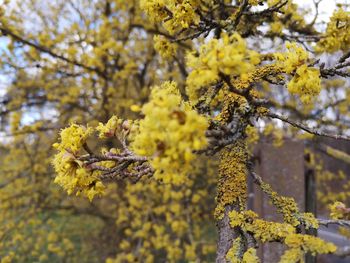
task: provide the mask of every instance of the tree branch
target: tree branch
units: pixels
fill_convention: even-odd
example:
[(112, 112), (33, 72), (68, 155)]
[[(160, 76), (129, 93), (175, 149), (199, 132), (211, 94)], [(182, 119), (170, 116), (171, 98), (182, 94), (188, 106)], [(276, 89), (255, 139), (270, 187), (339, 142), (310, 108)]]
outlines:
[(335, 253), (335, 255), (339, 256), (340, 257), (345, 257), (350, 256), (350, 246), (346, 246), (341, 248), (340, 249), (339, 247)]
[(289, 119), (288, 117), (272, 113), (268, 113), (267, 116), (271, 118), (278, 119), (293, 126), (302, 130), (306, 132), (314, 135), (326, 137), (335, 139), (339, 140), (343, 140), (350, 141), (350, 137), (345, 135), (335, 135), (327, 133), (322, 132), (312, 128), (308, 127), (303, 124)]
[(4, 36), (8, 35), (14, 39), (15, 40), (24, 44), (32, 47), (41, 52), (48, 54), (53, 57), (74, 65), (86, 69), (86, 70), (96, 72), (97, 74), (105, 79), (107, 78), (106, 74), (102, 71), (95, 67), (91, 67), (83, 64), (75, 60), (73, 60), (69, 59), (62, 55), (58, 54), (57, 54), (48, 48), (43, 46), (39, 44), (37, 44), (25, 39), (6, 28), (0, 27), (0, 31)]
[(328, 227), (328, 225), (337, 225), (345, 227), (349, 227), (350, 229), (350, 220), (342, 220), (326, 219), (318, 219), (319, 224), (324, 226)]

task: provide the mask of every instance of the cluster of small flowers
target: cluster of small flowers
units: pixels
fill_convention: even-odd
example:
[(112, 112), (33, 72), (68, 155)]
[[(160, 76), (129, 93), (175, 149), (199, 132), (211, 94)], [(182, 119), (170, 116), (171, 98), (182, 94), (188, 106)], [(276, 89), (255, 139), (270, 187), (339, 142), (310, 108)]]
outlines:
[(58, 151), (53, 160), (53, 164), (57, 175), (56, 176), (54, 182), (60, 185), (66, 190), (68, 194), (76, 193), (78, 195), (82, 193), (91, 200), (93, 199), (95, 195), (101, 195), (104, 191), (105, 187), (98, 177), (97, 171), (90, 171), (84, 167), (82, 162), (77, 159), (79, 153), (86, 141), (93, 131), (93, 128), (87, 128), (83, 126), (75, 124), (72, 124), (71, 126), (62, 130), (60, 134), (61, 139), (60, 143), (56, 143), (53, 145)]
[(347, 51), (350, 45), (350, 37), (349, 33), (350, 27), (350, 13), (340, 8), (334, 12), (331, 18), (329, 23), (327, 25), (327, 29), (325, 33), (325, 37), (320, 40), (316, 47), (316, 51), (320, 52), (324, 52), (324, 51), (333, 53), (340, 50)]
[(201, 1), (193, 0), (141, 0), (140, 3), (141, 9), (145, 11), (151, 20), (155, 22), (163, 22), (163, 26), (171, 33), (174, 33), (182, 29), (187, 29), (191, 24), (197, 25), (200, 20), (199, 16), (196, 12), (196, 10), (200, 5)]
[(188, 103), (183, 102), (175, 82), (166, 82), (159, 86), (154, 87), (151, 94), (150, 101), (143, 106), (142, 113), (146, 116), (139, 122), (139, 131), (132, 144), (133, 149), (137, 154), (150, 157), (150, 163), (155, 170), (154, 178), (162, 180), (165, 183), (182, 184), (186, 178), (186, 174), (192, 170), (192, 162), (195, 157), (193, 151), (202, 149), (206, 145), (207, 141), (205, 135), (208, 126), (207, 119), (203, 116), (199, 115)]
[(176, 44), (172, 43), (163, 36), (157, 35), (153, 37), (154, 42), (154, 46), (156, 51), (160, 54), (162, 58), (167, 59), (174, 57), (174, 56), (176, 53), (177, 48)]
[(220, 77), (220, 73), (239, 77), (244, 74), (254, 69), (255, 65), (260, 64), (259, 54), (254, 51), (247, 49), (246, 43), (240, 35), (236, 34), (231, 35), (223, 34), (220, 39), (213, 39), (201, 47), (198, 55), (195, 53), (190, 53), (187, 57), (187, 64), (192, 70), (187, 79), (187, 93), (192, 101), (198, 99), (198, 94), (201, 88), (216, 82)]
[[(98, 132), (100, 138), (117, 137), (121, 142), (133, 131), (130, 137), (132, 150), (137, 154), (149, 157), (149, 162), (155, 170), (154, 177), (166, 183), (181, 184), (186, 180), (186, 176), (193, 168), (194, 151), (202, 149), (207, 143), (205, 132), (208, 126), (207, 119), (199, 114), (187, 103), (183, 102), (175, 82), (166, 82), (162, 85), (153, 88), (150, 101), (143, 106), (142, 113), (146, 116), (139, 122), (126, 121), (114, 116), (105, 124), (100, 123), (95, 129), (74, 124), (60, 132), (60, 142), (53, 145), (58, 151), (54, 158), (53, 163), (56, 173), (55, 183), (60, 185), (70, 194), (74, 193), (78, 195), (82, 193), (92, 200), (95, 195), (100, 195), (104, 193), (105, 187), (101, 179), (102, 169), (90, 169), (81, 159), (81, 152), (85, 145), (88, 138), (94, 131)], [(117, 165), (112, 161), (99, 161), (98, 165), (107, 169)]]
[(288, 90), (291, 94), (295, 94), (299, 96), (301, 101), (305, 104), (310, 103), (312, 99), (320, 93), (321, 89), (320, 71), (317, 68), (309, 67), (305, 64), (308, 59), (308, 53), (300, 46), (295, 43), (287, 43), (286, 46), (289, 52), (281, 53), (275, 53), (275, 57), (282, 67), (286, 73), (294, 75), (290, 82), (289, 82), (287, 86)]

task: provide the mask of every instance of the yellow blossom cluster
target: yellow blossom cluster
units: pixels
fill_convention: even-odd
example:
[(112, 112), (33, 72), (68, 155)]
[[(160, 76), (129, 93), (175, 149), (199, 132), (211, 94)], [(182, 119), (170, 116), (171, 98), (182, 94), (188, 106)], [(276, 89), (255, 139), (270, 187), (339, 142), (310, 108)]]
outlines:
[(349, 219), (350, 217), (350, 208), (347, 208), (344, 203), (337, 201), (328, 207), (330, 207), (330, 215), (332, 219)]
[(192, 162), (195, 157), (193, 151), (201, 149), (206, 146), (206, 141), (205, 132), (208, 126), (206, 118), (200, 115), (187, 103), (183, 102), (175, 82), (166, 82), (159, 86), (154, 87), (150, 97), (150, 101), (143, 106), (142, 113), (146, 116), (140, 121), (139, 128), (139, 133), (132, 143), (132, 148), (137, 154), (150, 157), (150, 164), (156, 169), (154, 177), (166, 183), (182, 184), (186, 179), (186, 174), (191, 172)]
[[(317, 197), (319, 204), (320, 209), (324, 210), (328, 210), (330, 218), (334, 220), (350, 220), (350, 208), (345, 204), (348, 202), (350, 195), (350, 183), (345, 172), (341, 170), (334, 172), (330, 171), (326, 169), (323, 162), (316, 162), (317, 155), (310, 151), (309, 156), (310, 154), (311, 159), (310, 166), (314, 167), (316, 174), (318, 186), (317, 193)], [(337, 159), (347, 162), (350, 160), (346, 153), (335, 149), (327, 145), (326, 150), (329, 155)], [(337, 232), (347, 238), (350, 238), (350, 232), (349, 228), (345, 227), (339, 227)], [(330, 184), (334, 183), (338, 186), (336, 189), (330, 188)]]
[(263, 2), (263, 0), (248, 0), (248, 3), (253, 6), (255, 6)]
[[(122, 230), (122, 240), (118, 244), (119, 252), (115, 258), (108, 259), (107, 263), (136, 262), (164, 262), (175, 263), (183, 260), (190, 262), (194, 262), (214, 254), (216, 247), (215, 240), (206, 238), (208, 231), (207, 226), (214, 228), (211, 213), (215, 205), (213, 200), (205, 203), (198, 203), (198, 201), (208, 195), (213, 194), (206, 184), (196, 184), (205, 178), (206, 182), (216, 182), (216, 173), (203, 173), (204, 169), (213, 170), (215, 166), (208, 165), (212, 161), (206, 162), (200, 160), (194, 164), (192, 173), (184, 184), (176, 186), (169, 184), (161, 184), (156, 180), (141, 179), (140, 183), (134, 184), (127, 181), (123, 186), (113, 185), (108, 189), (115, 188), (107, 195), (115, 197), (118, 202), (114, 207), (117, 212), (116, 223)], [(197, 173), (202, 175), (199, 179)], [(207, 213), (203, 214), (204, 209)]]
[(60, 143), (56, 143), (52, 146), (60, 151), (65, 151), (74, 155), (77, 154), (93, 131), (93, 129), (89, 127), (87, 128), (83, 126), (76, 124), (71, 124), (70, 127), (63, 129), (60, 133), (61, 140)]
[(289, 52), (283, 53), (275, 53), (275, 59), (277, 60), (277, 64), (287, 73), (293, 75), (293, 77), (287, 86), (288, 90), (291, 94), (295, 94), (299, 96), (301, 101), (306, 104), (311, 102), (312, 98), (316, 96), (320, 93), (321, 89), (320, 70), (312, 67), (308, 67), (306, 63), (308, 59), (308, 53), (300, 46), (295, 43), (289, 43), (289, 42), (285, 44)]
[(252, 145), (256, 145), (259, 140), (260, 137), (258, 129), (256, 127), (249, 125), (248, 125), (245, 132), (246, 132), (247, 136), (247, 143), (249, 146)]
[(297, 68), (307, 62), (308, 58), (308, 53), (299, 45), (293, 42), (287, 42), (286, 44), (287, 52), (283, 53), (276, 52), (274, 55), (275, 59), (279, 62), (279, 65), (283, 68), (285, 72), (289, 74), (296, 70)]
[[(173, 33), (182, 29), (187, 29), (190, 25), (194, 24), (195, 25), (199, 23), (200, 19), (199, 15), (196, 13), (196, 9), (200, 7), (200, 1), (196, 0), (141, 0), (140, 3), (141, 9), (145, 11), (151, 20), (155, 22), (163, 22), (164, 27), (171, 33)], [(209, 3), (211, 1), (205, 1)]]
[(147, 13), (151, 20), (152, 20), (155, 22), (162, 22), (166, 17), (167, 19), (168, 15), (166, 8), (166, 2), (163, 0), (164, 1), (154, 0), (141, 0), (140, 2), (140, 6), (142, 10), (143, 10)]
[(325, 37), (318, 42), (316, 47), (316, 51), (321, 52), (335, 52), (339, 50), (347, 51), (350, 45), (350, 36), (349, 32), (350, 28), (350, 12), (346, 11), (340, 8), (334, 12), (330, 19), (329, 23), (327, 24), (327, 28), (325, 33)]
[(74, 249), (74, 245), (69, 239), (65, 238), (63, 240), (59, 240), (59, 236), (54, 232), (50, 232), (47, 237), (48, 251), (55, 254), (59, 255), (62, 259), (64, 257), (66, 253), (73, 250)]
[[(23, 262), (49, 262), (51, 261), (58, 262), (68, 258), (74, 262), (71, 256), (77, 248), (74, 245), (71, 239), (67, 237), (66, 229), (55, 220), (44, 218), (46, 219), (32, 219), (33, 213), (40, 213), (46, 217), (46, 213), (38, 209), (34, 209), (31, 207), (27, 207), (27, 213), (25, 214), (25, 218), (18, 219), (11, 222), (7, 222), (6, 226), (13, 229), (13, 238), (5, 237), (10, 232), (6, 231), (0, 231), (0, 236), (3, 240), (0, 245), (1, 251), (0, 263)], [(58, 218), (62, 215), (56, 214), (57, 218)]]
[(222, 34), (221, 39), (213, 39), (201, 46), (198, 54), (194, 52), (188, 54), (187, 59), (187, 64), (192, 70), (189, 75), (186, 82), (187, 84), (187, 92), (191, 100), (197, 100), (201, 88), (214, 83), (220, 78), (220, 73), (237, 77), (247, 73), (253, 69), (260, 61), (258, 53), (247, 48), (245, 40), (238, 34), (233, 34), (229, 36), (228, 34)]
[(54, 182), (60, 185), (66, 190), (68, 194), (76, 193), (78, 195), (82, 193), (90, 199), (90, 202), (95, 195), (101, 195), (104, 191), (105, 187), (96, 174), (97, 172), (88, 170), (83, 166), (82, 162), (77, 159), (77, 155), (82, 148), (87, 139), (94, 129), (88, 128), (75, 124), (72, 125), (62, 130), (60, 134), (60, 142), (53, 145), (58, 152), (53, 159), (53, 164), (57, 175), (56, 176)]
[[(282, 32), (283, 28), (303, 31), (306, 28), (311, 31), (313, 30), (305, 21), (305, 16), (309, 13), (305, 10), (301, 10), (298, 5), (293, 1), (287, 1), (287, 3), (281, 7), (281, 13), (275, 13), (271, 15), (272, 22), (269, 24), (271, 32), (278, 35)], [(281, 0), (267, 0), (268, 7), (273, 7), (281, 4)]]
[(156, 51), (160, 54), (162, 58), (167, 59), (172, 58), (175, 54), (176, 56), (177, 45), (173, 43), (170, 42), (166, 37), (159, 35), (155, 35), (153, 39), (154, 41), (154, 46)]
[(283, 23), (282, 25), (281, 21), (275, 21), (271, 23), (270, 26), (270, 31), (275, 34), (279, 34), (282, 33), (283, 27)]
[[(332, 214), (332, 211), (336, 212), (335, 217), (336, 219), (336, 215), (340, 216), (339, 211), (335, 209), (339, 204), (341, 209), (341, 207), (345, 207), (344, 203), (348, 201), (350, 196), (350, 192), (349, 191), (350, 187), (350, 183), (344, 171), (339, 171), (335, 173), (325, 169), (322, 163), (318, 163), (317, 166), (315, 163), (315, 170), (316, 170), (319, 187), (317, 194), (320, 205), (325, 208), (329, 208)], [(326, 149), (327, 153), (331, 156), (344, 161), (344, 152), (334, 149), (328, 146)], [(329, 184), (335, 182), (336, 182), (339, 187), (334, 191), (329, 191)], [(331, 207), (329, 206), (331, 203)]]
[(112, 116), (108, 121), (106, 124), (104, 124), (100, 122), (96, 129), (98, 132), (101, 139), (115, 136), (122, 128), (122, 126), (123, 120), (119, 118), (116, 116)]
[(321, 85), (320, 72), (318, 68), (309, 67), (305, 64), (297, 68), (295, 74), (287, 86), (290, 93), (299, 95), (301, 101), (306, 104), (310, 103), (311, 99), (319, 94), (321, 90)]

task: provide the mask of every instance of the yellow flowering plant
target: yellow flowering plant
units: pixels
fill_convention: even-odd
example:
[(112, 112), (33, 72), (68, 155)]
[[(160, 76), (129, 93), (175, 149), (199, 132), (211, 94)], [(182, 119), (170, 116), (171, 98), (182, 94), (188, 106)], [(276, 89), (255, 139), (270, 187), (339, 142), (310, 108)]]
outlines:
[[(310, 22), (311, 11), (303, 9), (291, 0), (153, 0), (53, 1), (24, 0), (13, 3), (6, 1), (0, 6), (0, 34), (4, 40), (1, 52), (0, 73), (4, 82), (0, 100), (0, 160), (0, 262), (147, 262), (237, 262), (252, 263), (260, 261), (259, 246), (269, 242), (278, 242), (286, 249), (279, 262), (302, 262), (306, 253), (348, 255), (333, 244), (311, 234), (312, 230), (330, 224), (350, 225), (347, 204), (350, 197), (349, 184), (344, 184), (340, 193), (319, 195), (320, 203), (330, 205), (331, 219), (320, 219), (310, 212), (304, 212), (293, 198), (281, 195), (254, 172), (254, 148), (264, 136), (276, 147), (282, 146), (286, 137), (305, 138), (308, 133), (310, 145), (319, 146), (317, 138), (322, 136), (349, 141), (348, 110), (350, 95), (347, 80), (350, 76), (349, 27), (349, 6), (339, 5), (325, 27), (319, 27), (317, 16)], [(247, 207), (249, 194), (248, 177), (281, 216), (281, 222), (270, 221)], [(349, 161), (349, 154), (326, 148), (326, 153), (345, 162)], [(334, 175), (325, 172), (320, 179), (322, 187), (334, 179)], [(332, 60), (324, 61), (325, 52), (335, 54)], [(310, 161), (310, 165), (320, 173), (319, 164)], [(321, 4), (314, 4), (318, 12)], [(342, 227), (342, 234), (349, 235)]]

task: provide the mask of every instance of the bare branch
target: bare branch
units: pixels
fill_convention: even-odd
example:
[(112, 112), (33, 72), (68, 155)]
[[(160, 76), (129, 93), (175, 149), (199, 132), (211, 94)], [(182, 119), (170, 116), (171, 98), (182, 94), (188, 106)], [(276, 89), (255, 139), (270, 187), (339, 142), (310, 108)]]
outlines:
[(339, 247), (335, 253), (335, 255), (342, 257), (345, 257), (350, 256), (350, 246), (346, 246), (341, 248), (340, 249)]
[(95, 67), (91, 67), (74, 60), (72, 60), (62, 55), (58, 54), (54, 52), (50, 49), (41, 45), (32, 42), (16, 34), (8, 29), (1, 27), (0, 26), (0, 30), (3, 35), (8, 35), (14, 39), (15, 40), (24, 44), (32, 47), (41, 52), (48, 54), (53, 57), (74, 65), (86, 69), (86, 70), (95, 72), (102, 77), (106, 79), (107, 78), (106, 74), (97, 68)]
[(350, 49), (345, 53), (344, 53), (342, 57), (339, 59), (339, 63), (342, 63), (346, 61), (350, 56)]
[(312, 128), (308, 127), (301, 123), (291, 120), (287, 117), (285, 116), (279, 115), (272, 113), (268, 113), (267, 116), (271, 118), (278, 119), (295, 127), (314, 135), (326, 137), (335, 139), (339, 140), (343, 140), (350, 141), (350, 137), (345, 135), (335, 135), (322, 132)]
[(341, 220), (325, 219), (318, 219), (319, 224), (328, 227), (328, 225), (337, 225), (345, 227), (350, 227), (350, 220)]

